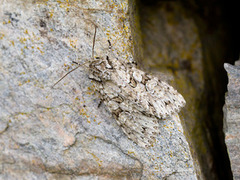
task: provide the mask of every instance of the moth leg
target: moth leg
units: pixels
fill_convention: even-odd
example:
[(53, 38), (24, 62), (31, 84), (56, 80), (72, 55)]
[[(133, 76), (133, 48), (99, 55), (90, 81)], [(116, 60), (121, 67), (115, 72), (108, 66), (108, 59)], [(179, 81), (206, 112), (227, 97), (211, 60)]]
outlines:
[(107, 40), (109, 45), (109, 50), (111, 50), (112, 46), (110, 40)]
[(100, 99), (100, 101), (98, 105), (98, 109), (104, 101), (103, 99)]
[(73, 65), (74, 64), (80, 65), (81, 64), (75, 61), (72, 61)]

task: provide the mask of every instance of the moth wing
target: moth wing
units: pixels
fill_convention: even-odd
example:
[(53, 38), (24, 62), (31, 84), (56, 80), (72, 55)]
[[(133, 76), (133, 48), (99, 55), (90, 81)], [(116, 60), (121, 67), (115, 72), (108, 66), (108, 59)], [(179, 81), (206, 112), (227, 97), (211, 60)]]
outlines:
[(159, 126), (158, 122), (156, 118), (148, 117), (144, 116), (141, 114), (133, 112), (131, 113), (126, 111), (122, 111), (117, 118), (116, 117), (117, 122), (122, 129), (124, 133), (128, 136), (128, 138), (132, 140), (140, 146), (143, 147), (147, 148), (153, 146), (153, 145), (156, 141), (157, 136), (160, 134), (159, 130)]
[(182, 107), (184, 107), (186, 103), (182, 95), (179, 93), (171, 86), (165, 82), (159, 80), (155, 77), (154, 77), (145, 82), (146, 91), (148, 92), (149, 96), (148, 100), (150, 105), (154, 108), (154, 114), (159, 118), (165, 118), (171, 116), (176, 113), (180, 111)]
[(143, 147), (147, 147), (151, 146), (155, 142), (157, 137), (159, 133), (159, 125), (156, 117), (161, 119), (170, 116), (174, 113), (179, 112), (180, 108), (184, 106), (185, 102), (184, 98), (175, 90), (171, 86), (164, 82), (157, 79), (156, 77), (148, 75), (144, 72), (138, 69), (134, 68), (130, 68), (119, 62), (119, 66), (114, 65), (115, 70), (111, 72), (111, 80), (102, 82), (102, 87), (100, 91), (106, 105), (115, 117), (117, 122), (128, 137), (139, 145)]
[(136, 68), (126, 68), (126, 71), (119, 68), (112, 76), (112, 81), (119, 87), (121, 87), (121, 95), (125, 97), (129, 101), (124, 101), (128, 103), (128, 107), (132, 107), (135, 112), (141, 112), (146, 115), (151, 116), (155, 116), (161, 119), (166, 118), (170, 116), (175, 113), (178, 113), (185, 104), (186, 103), (182, 95), (177, 92), (174, 88), (163, 81), (158, 80), (156, 77), (149, 75), (142, 71)]

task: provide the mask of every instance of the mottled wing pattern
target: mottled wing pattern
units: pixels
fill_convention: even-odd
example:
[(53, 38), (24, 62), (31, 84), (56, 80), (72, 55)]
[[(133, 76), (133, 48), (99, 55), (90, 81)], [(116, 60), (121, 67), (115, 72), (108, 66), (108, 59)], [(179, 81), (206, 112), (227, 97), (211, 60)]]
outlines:
[(159, 80), (155, 77), (147, 74), (131, 65), (126, 64), (120, 61), (112, 61), (110, 66), (108, 61), (101, 60), (93, 63), (91, 69), (91, 77), (100, 83), (97, 86), (103, 100), (115, 118), (118, 124), (127, 136), (139, 145), (143, 147), (150, 147), (156, 140), (156, 138), (159, 133), (159, 125), (157, 119), (162, 119), (170, 116), (175, 113), (179, 112), (181, 107), (185, 106), (185, 99), (175, 90), (171, 86), (164, 82)]
[(122, 129), (124, 133), (128, 136), (128, 138), (132, 140), (139, 145), (139, 146), (148, 148), (149, 147), (153, 145), (156, 141), (157, 136), (160, 134), (159, 129), (159, 125), (156, 119), (151, 117), (143, 116), (142, 114), (133, 112), (124, 111), (119, 114), (118, 118), (116, 118), (117, 122)]
[(127, 101), (128, 107), (130, 106), (133, 111), (139, 112), (139, 111), (148, 116), (154, 116), (160, 119), (168, 117), (175, 113), (178, 113), (185, 104), (186, 103), (182, 95), (177, 92), (173, 87), (153, 76), (147, 74), (131, 65), (125, 65), (118, 61), (115, 61), (114, 65), (115, 69), (114, 73), (112, 73), (111, 77), (111, 81), (117, 85), (121, 90), (121, 96), (127, 97)]
[[(159, 128), (158, 119), (163, 119), (171, 116), (175, 113), (178, 113), (185, 104), (185, 100), (179, 93), (166, 83), (153, 76), (146, 73), (136, 68), (133, 64), (120, 61), (116, 58), (110, 60), (108, 55), (105, 60), (98, 57), (94, 60), (94, 49), (97, 27), (93, 22), (95, 29), (93, 41), (92, 54), (93, 61), (89, 62), (89, 69), (90, 71), (89, 78), (95, 80), (97, 89), (101, 95), (101, 99), (106, 105), (115, 118), (118, 124), (127, 136), (139, 145), (143, 147), (149, 147), (155, 142), (159, 132)], [(67, 75), (81, 66), (79, 65), (65, 75), (52, 86), (54, 86), (59, 82)], [(111, 50), (111, 44), (109, 40), (109, 50)]]

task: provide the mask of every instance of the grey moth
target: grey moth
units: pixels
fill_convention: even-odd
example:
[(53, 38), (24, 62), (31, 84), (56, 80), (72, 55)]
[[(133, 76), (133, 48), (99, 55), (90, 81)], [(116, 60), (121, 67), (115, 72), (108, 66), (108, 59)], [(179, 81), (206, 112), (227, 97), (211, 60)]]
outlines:
[(97, 89), (101, 95), (101, 100), (103, 101), (115, 118), (118, 124), (129, 138), (141, 146), (148, 147), (152, 145), (155, 141), (157, 136), (159, 135), (158, 120), (170, 117), (174, 114), (179, 112), (181, 108), (185, 105), (185, 101), (181, 94), (178, 93), (174, 88), (163, 81), (138, 69), (132, 64), (125, 63), (116, 59), (110, 59), (102, 60), (104, 59), (91, 62), (90, 67), (90, 78), (94, 80), (97, 85)]
[[(153, 76), (144, 72), (144, 71), (137, 69), (134, 63), (127, 63), (116, 58), (110, 58), (107, 55), (105, 59), (101, 58), (93, 59), (89, 64), (89, 78), (93, 80), (97, 85), (96, 87), (101, 96), (101, 101), (105, 103), (106, 106), (112, 114), (116, 121), (128, 138), (132, 140), (140, 146), (143, 147), (149, 147), (153, 145), (156, 140), (156, 138), (159, 134), (159, 120), (170, 117), (174, 114), (179, 112), (180, 110), (186, 103), (182, 95), (177, 92), (173, 87)], [(96, 37), (96, 32), (97, 26), (95, 25), (94, 42)], [(94, 47), (94, 43), (93, 41), (92, 55), (93, 57)], [(61, 78), (57, 83), (62, 79)]]

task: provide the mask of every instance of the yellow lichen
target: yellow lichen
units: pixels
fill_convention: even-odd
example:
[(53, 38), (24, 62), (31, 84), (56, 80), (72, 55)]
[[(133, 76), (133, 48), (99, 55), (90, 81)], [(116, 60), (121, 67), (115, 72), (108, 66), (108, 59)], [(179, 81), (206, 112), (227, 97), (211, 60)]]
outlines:
[(14, 41), (10, 41), (13, 47), (15, 45)]
[(100, 168), (102, 166), (102, 162), (95, 154), (88, 151), (86, 151), (90, 154), (91, 154), (98, 164)]
[(6, 36), (4, 34), (0, 33), (0, 40), (4, 38)]
[[(49, 17), (52, 18), (54, 13), (55, 12), (51, 11), (49, 13)], [(50, 30), (51, 32), (51, 29)]]
[(22, 37), (18, 39), (20, 40), (19, 41), (22, 43), (26, 43), (27, 39)]
[(41, 54), (45, 54), (44, 53), (38, 46), (37, 48), (40, 52)]

